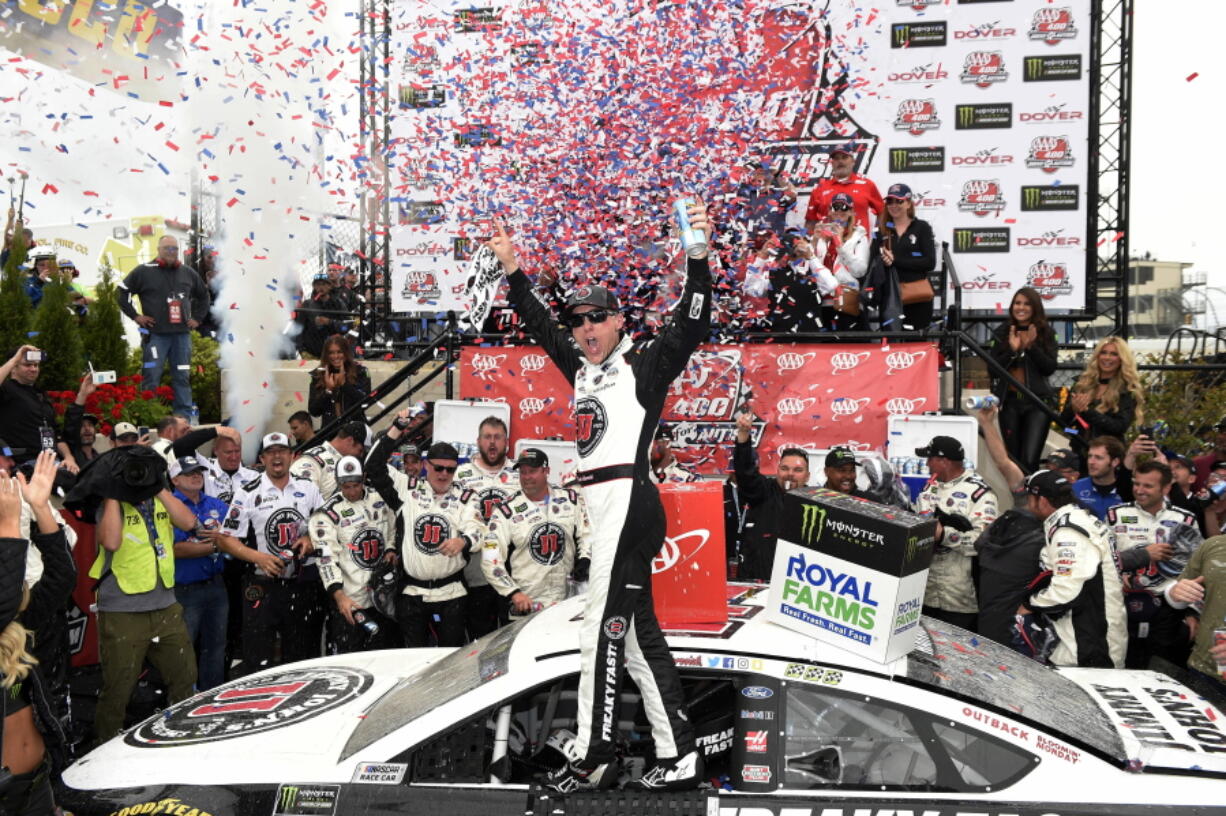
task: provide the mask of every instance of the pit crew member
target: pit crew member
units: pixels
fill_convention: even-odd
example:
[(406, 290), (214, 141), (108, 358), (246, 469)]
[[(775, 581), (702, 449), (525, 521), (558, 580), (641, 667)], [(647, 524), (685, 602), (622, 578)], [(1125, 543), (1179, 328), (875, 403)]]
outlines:
[(306, 451), (294, 461), (290, 471), (294, 478), (307, 480), (313, 482), (324, 501), (330, 498), (336, 493), (337, 485), (335, 477), (336, 467), (342, 457), (351, 456), (361, 459), (365, 449), (368, 432), (366, 425), (361, 422), (347, 422), (341, 426), (333, 439)]

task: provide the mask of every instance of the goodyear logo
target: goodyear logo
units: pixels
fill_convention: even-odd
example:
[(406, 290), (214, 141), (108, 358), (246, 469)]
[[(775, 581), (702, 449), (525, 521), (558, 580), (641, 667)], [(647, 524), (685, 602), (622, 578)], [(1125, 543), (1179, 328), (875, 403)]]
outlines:
[(129, 806), (113, 812), (108, 816), (155, 816), (159, 814), (183, 816), (213, 816), (209, 812), (193, 807), (177, 798), (167, 798), (159, 800), (146, 802)]
[(1050, 56), (1037, 56), (1025, 57), (1023, 61), (1023, 80), (1027, 82), (1072, 80), (1079, 80), (1082, 75), (1081, 54), (1074, 55)]
[(958, 253), (1006, 253), (1010, 251), (1010, 228), (956, 228), (953, 233), (953, 241), (954, 251)]

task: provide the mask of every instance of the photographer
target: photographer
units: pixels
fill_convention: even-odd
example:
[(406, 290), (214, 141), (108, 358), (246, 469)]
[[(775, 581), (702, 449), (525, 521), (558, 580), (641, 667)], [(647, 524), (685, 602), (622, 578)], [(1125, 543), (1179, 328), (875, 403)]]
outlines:
[(0, 426), (5, 427), (5, 437), (12, 447), (13, 457), (18, 467), (32, 460), (43, 450), (52, 450), (59, 453), (67, 470), (75, 474), (79, 469), (66, 443), (56, 433), (56, 413), (44, 390), (34, 385), (40, 373), (44, 352), (31, 345), (23, 345), (0, 369)]
[[(774, 250), (777, 255), (769, 273), (771, 293), (771, 331), (775, 333), (814, 333), (822, 329), (821, 302), (823, 297), (834, 295), (839, 286), (837, 279), (817, 258), (811, 242), (803, 232), (789, 229), (785, 234), (783, 245)], [(768, 242), (767, 251), (772, 247)]]
[(101, 453), (93, 446), (96, 440), (99, 421), (97, 416), (86, 413), (85, 407), (89, 397), (97, 390), (94, 380), (94, 375), (91, 370), (82, 380), (74, 402), (67, 407), (64, 416), (64, 431), (63, 435), (74, 460), (79, 467), (83, 467), (98, 457)]

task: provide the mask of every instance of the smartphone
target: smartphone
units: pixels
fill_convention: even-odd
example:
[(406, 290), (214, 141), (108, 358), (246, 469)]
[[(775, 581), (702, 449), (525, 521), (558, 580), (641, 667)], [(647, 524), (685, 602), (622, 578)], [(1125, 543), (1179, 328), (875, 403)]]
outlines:
[(93, 382), (95, 385), (110, 384), (114, 384), (117, 380), (115, 371), (93, 371)]
[(141, 426), (143, 427), (138, 428), (138, 432), (139, 436), (147, 436), (150, 432), (150, 428)]
[(40, 350), (27, 350), (25, 354), (25, 361), (28, 363), (44, 361), (44, 353)]

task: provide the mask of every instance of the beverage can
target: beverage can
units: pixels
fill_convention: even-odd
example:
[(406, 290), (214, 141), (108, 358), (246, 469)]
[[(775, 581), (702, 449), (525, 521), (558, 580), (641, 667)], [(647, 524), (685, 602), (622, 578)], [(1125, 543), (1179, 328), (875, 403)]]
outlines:
[(689, 205), (696, 203), (692, 197), (683, 197), (676, 200), (674, 208), (678, 223), (681, 242), (688, 257), (693, 258), (703, 257), (707, 251), (707, 239), (703, 231), (691, 229), (687, 209)]
[(964, 405), (967, 410), (981, 410), (986, 408), (999, 406), (999, 399), (993, 395), (982, 395), (980, 396), (973, 396), (967, 397), (964, 401)]

